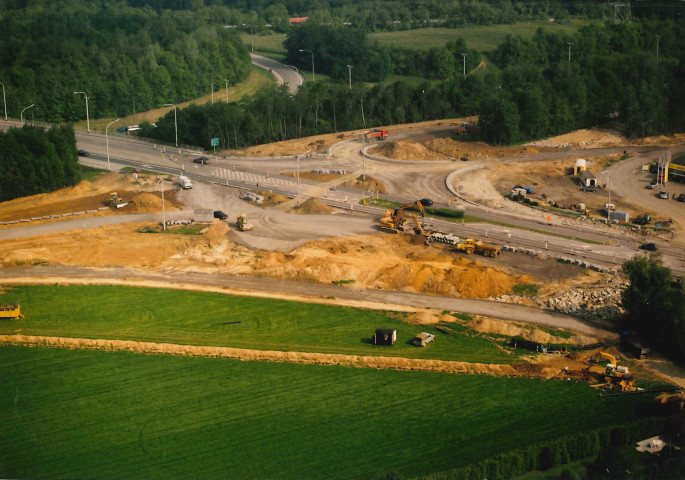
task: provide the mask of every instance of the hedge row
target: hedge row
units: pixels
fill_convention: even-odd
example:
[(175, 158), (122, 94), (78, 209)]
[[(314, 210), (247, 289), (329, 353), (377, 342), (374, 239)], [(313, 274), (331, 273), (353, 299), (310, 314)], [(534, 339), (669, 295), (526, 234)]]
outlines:
[(653, 435), (664, 428), (664, 418), (658, 417), (652, 417), (627, 424), (601, 428), (587, 432), (579, 433), (559, 438), (547, 443), (534, 445), (498, 455), (468, 466), (423, 477), (424, 480), (481, 480), (485, 478), (492, 479), (506, 479), (535, 470), (546, 470), (554, 466), (564, 464), (597, 455), (600, 450), (607, 447), (621, 447)]

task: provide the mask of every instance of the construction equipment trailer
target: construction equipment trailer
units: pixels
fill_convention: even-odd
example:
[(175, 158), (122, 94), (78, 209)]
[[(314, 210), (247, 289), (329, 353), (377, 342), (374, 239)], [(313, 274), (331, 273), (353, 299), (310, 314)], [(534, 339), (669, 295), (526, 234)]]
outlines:
[(0, 319), (4, 318), (13, 319), (23, 317), (20, 311), (20, 304), (0, 304)]

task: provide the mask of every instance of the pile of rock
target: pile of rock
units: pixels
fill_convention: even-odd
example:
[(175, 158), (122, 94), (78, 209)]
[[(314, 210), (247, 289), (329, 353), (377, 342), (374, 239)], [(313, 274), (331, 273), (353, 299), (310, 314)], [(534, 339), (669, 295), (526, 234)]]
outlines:
[(616, 320), (622, 315), (623, 311), (620, 306), (621, 293), (627, 284), (621, 285), (613, 285), (589, 290), (585, 289), (575, 289), (563, 292), (546, 301), (547, 308), (558, 312), (570, 314), (589, 319), (610, 320)]

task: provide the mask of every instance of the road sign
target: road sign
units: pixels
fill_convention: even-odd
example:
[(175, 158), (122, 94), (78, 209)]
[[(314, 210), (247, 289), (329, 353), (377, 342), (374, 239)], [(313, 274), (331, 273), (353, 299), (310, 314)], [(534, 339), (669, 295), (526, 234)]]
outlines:
[(211, 146), (215, 146), (219, 145), (219, 138), (212, 138), (211, 141)]

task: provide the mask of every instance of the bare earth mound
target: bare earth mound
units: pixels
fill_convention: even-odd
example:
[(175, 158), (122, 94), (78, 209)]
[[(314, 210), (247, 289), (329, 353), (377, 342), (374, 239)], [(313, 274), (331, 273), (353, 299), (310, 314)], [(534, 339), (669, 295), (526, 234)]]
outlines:
[(444, 160), (445, 156), (433, 151), (428, 150), (423, 144), (400, 140), (398, 141), (390, 141), (380, 145), (368, 149), (369, 154), (393, 159), (415, 161), (423, 161)]
[(329, 214), (333, 212), (333, 208), (322, 202), (317, 198), (311, 197), (304, 202), (299, 206), (292, 209), (291, 212), (301, 214)]

